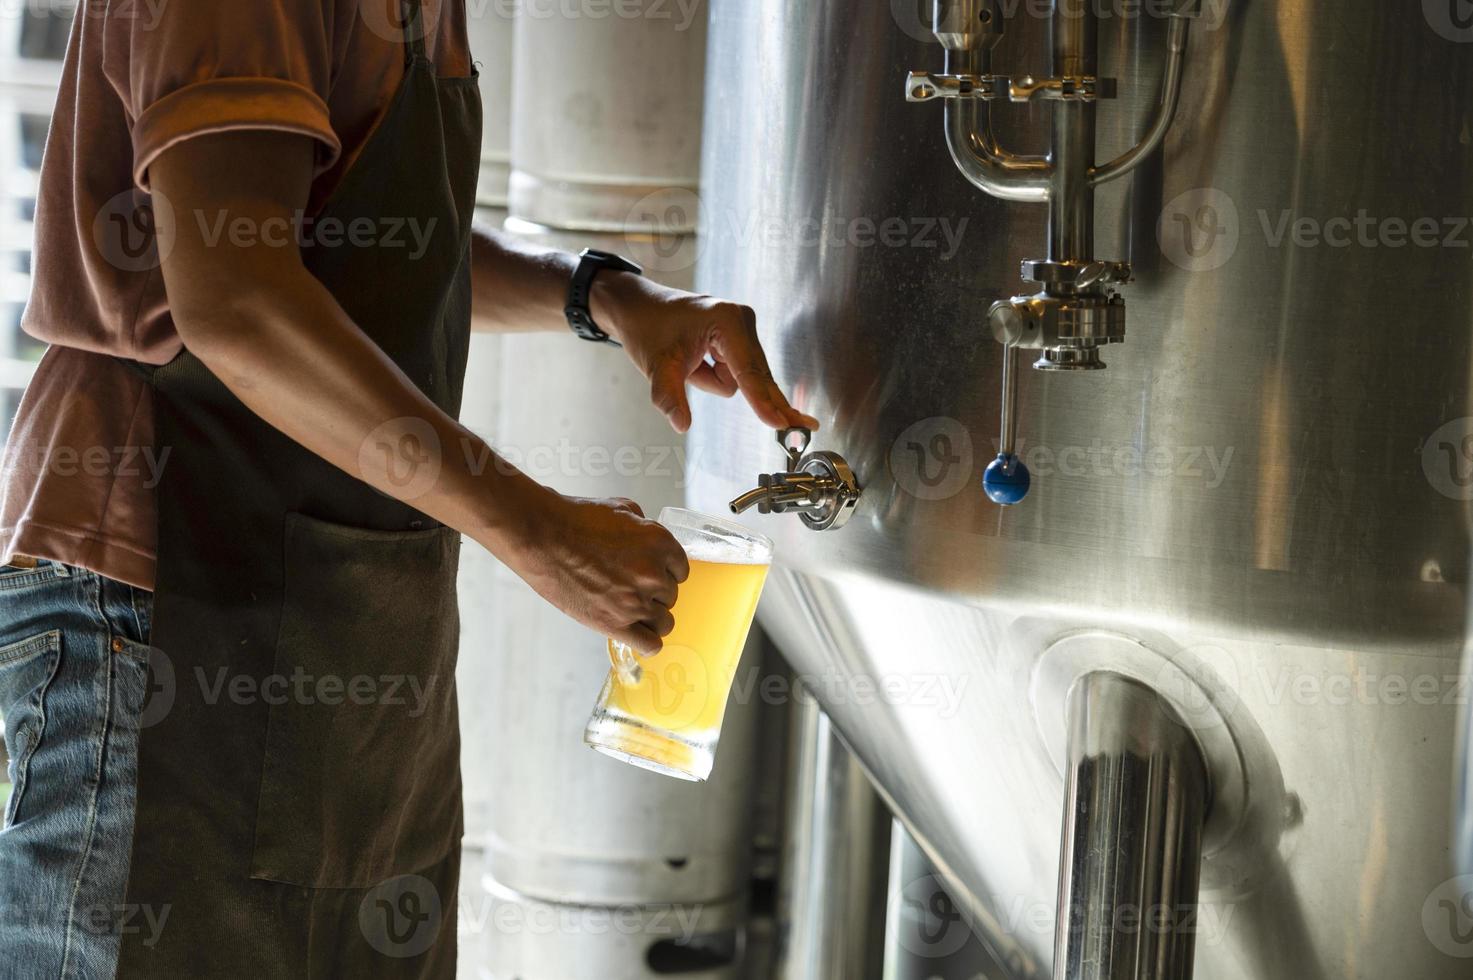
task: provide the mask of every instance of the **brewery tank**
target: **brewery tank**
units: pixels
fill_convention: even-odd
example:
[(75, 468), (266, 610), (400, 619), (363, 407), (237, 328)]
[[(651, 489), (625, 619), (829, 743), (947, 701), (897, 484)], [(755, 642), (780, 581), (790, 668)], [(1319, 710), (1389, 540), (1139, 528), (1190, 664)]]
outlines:
[[(907, 103), (906, 72), (943, 69), (927, 4), (712, 0), (697, 287), (753, 304), (778, 382), (824, 424), (814, 444), (843, 454), (865, 487), (847, 526), (817, 535), (792, 515), (743, 515), (779, 546), (760, 618), (965, 907), (969, 923), (1015, 979), (1051, 974), (1067, 779), (1069, 694), (1083, 677), (1110, 672), (1188, 715), (1211, 789), (1200, 840), (1200, 907), (1193, 910), (1197, 978), (1462, 977), (1470, 947), (1449, 851), (1459, 655), (1465, 633), (1470, 355), (1473, 43), (1443, 5), (1344, 4), (1326, 0), (1205, 0), (1185, 48), (1179, 109), (1162, 145), (1127, 178), (1098, 189), (1093, 237), (1099, 257), (1131, 262), (1126, 342), (1107, 347), (1103, 372), (1022, 372), (1017, 395), (1018, 453), (1033, 470), (1033, 491), (1018, 507), (998, 508), (980, 490), (982, 470), (997, 452), (1002, 350), (987, 326), (989, 305), (1019, 292), (1019, 262), (1042, 254), (1047, 224), (1040, 206), (983, 195), (952, 164), (938, 106)], [(1118, 79), (1115, 98), (1098, 104), (1098, 160), (1108, 160), (1140, 139), (1160, 97), (1169, 25), (1149, 4), (1098, 4), (1099, 75)], [(733, 404), (700, 396), (689, 446), (691, 505), (714, 512), (784, 461), (770, 435)], [(1049, 72), (1049, 4), (1000, 3), (1008, 23), (992, 61), (1016, 80)], [(1048, 149), (1050, 104), (1004, 104), (992, 114), (996, 136), (1024, 155)]]

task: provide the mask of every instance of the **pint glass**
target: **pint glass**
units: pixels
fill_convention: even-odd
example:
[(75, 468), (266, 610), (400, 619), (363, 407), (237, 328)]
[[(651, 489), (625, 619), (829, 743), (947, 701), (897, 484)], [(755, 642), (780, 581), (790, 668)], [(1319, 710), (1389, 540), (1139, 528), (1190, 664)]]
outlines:
[(768, 539), (733, 523), (677, 508), (665, 508), (658, 519), (684, 547), (690, 564), (690, 577), (681, 585), (672, 612), (675, 626), (659, 653), (648, 657), (619, 642), (607, 641), (612, 667), (585, 732), (585, 742), (598, 751), (631, 764), (682, 779), (702, 781), (709, 776), (732, 683), (771, 561), (772, 545)]

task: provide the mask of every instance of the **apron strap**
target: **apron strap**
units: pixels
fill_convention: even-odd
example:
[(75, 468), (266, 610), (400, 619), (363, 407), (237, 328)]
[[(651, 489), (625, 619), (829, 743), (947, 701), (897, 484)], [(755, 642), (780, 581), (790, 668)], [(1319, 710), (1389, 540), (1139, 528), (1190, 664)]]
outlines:
[(422, 0), (400, 0), (401, 20), (404, 26), (406, 53), (406, 65), (413, 63), (416, 58), (426, 57), (425, 38), (427, 31)]

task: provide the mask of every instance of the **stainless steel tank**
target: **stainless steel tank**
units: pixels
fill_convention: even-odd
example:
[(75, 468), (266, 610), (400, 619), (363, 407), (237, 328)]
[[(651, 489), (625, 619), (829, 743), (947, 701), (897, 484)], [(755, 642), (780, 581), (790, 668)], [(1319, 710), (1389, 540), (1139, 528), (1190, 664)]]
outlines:
[[(955, 170), (937, 108), (904, 101), (906, 71), (943, 67), (926, 4), (712, 0), (698, 287), (753, 304), (780, 382), (824, 422), (814, 444), (846, 456), (866, 490), (845, 528), (816, 535), (791, 515), (743, 518), (777, 540), (779, 560), (760, 610), (763, 621), (965, 906), (972, 925), (1015, 979), (1051, 974), (1067, 774), (1085, 761), (1068, 735), (1069, 693), (1082, 678), (1104, 670), (1156, 692), (1191, 723), (1211, 787), (1193, 925), (1198, 978), (1465, 977), (1473, 941), (1449, 856), (1451, 783), (1467, 593), (1470, 410), (1473, 176), (1473, 44), (1442, 4), (1348, 4), (1316, 0), (1205, 3), (1185, 53), (1180, 109), (1162, 147), (1129, 178), (1099, 189), (1094, 234), (1099, 255), (1133, 263), (1126, 343), (1109, 347), (1107, 371), (1022, 374), (1017, 395), (1018, 452), (1033, 471), (1032, 496), (1010, 510), (988, 502), (978, 483), (997, 446), (1002, 351), (986, 325), (989, 304), (1018, 292), (1019, 261), (1042, 254), (1049, 227), (1039, 207), (985, 197)], [(1099, 160), (1123, 152), (1140, 137), (1161, 90), (1168, 26), (1147, 4), (1118, 3), (1099, 23), (1100, 75), (1118, 78), (1118, 97), (1098, 109)], [(738, 405), (700, 398), (690, 443), (692, 504), (713, 511), (783, 460), (772, 440)], [(1019, 77), (1049, 72), (1047, 4), (1001, 3), (1010, 16), (994, 62)], [(1048, 147), (1048, 112), (1033, 104), (999, 108), (994, 129), (1022, 154)]]

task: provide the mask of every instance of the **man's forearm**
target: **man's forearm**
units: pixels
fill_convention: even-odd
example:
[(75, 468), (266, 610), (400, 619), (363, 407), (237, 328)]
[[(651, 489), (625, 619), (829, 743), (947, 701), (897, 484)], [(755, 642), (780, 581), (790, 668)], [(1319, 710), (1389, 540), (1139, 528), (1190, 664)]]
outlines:
[[(500, 230), (479, 224), (473, 231), (471, 247), (473, 329), (479, 332), (502, 333), (541, 332), (569, 332), (564, 310), (569, 284), (579, 262), (575, 254), (522, 241)], [(591, 312), (602, 325), (611, 322), (610, 291), (618, 279), (628, 273), (604, 272), (595, 280), (590, 299)]]

